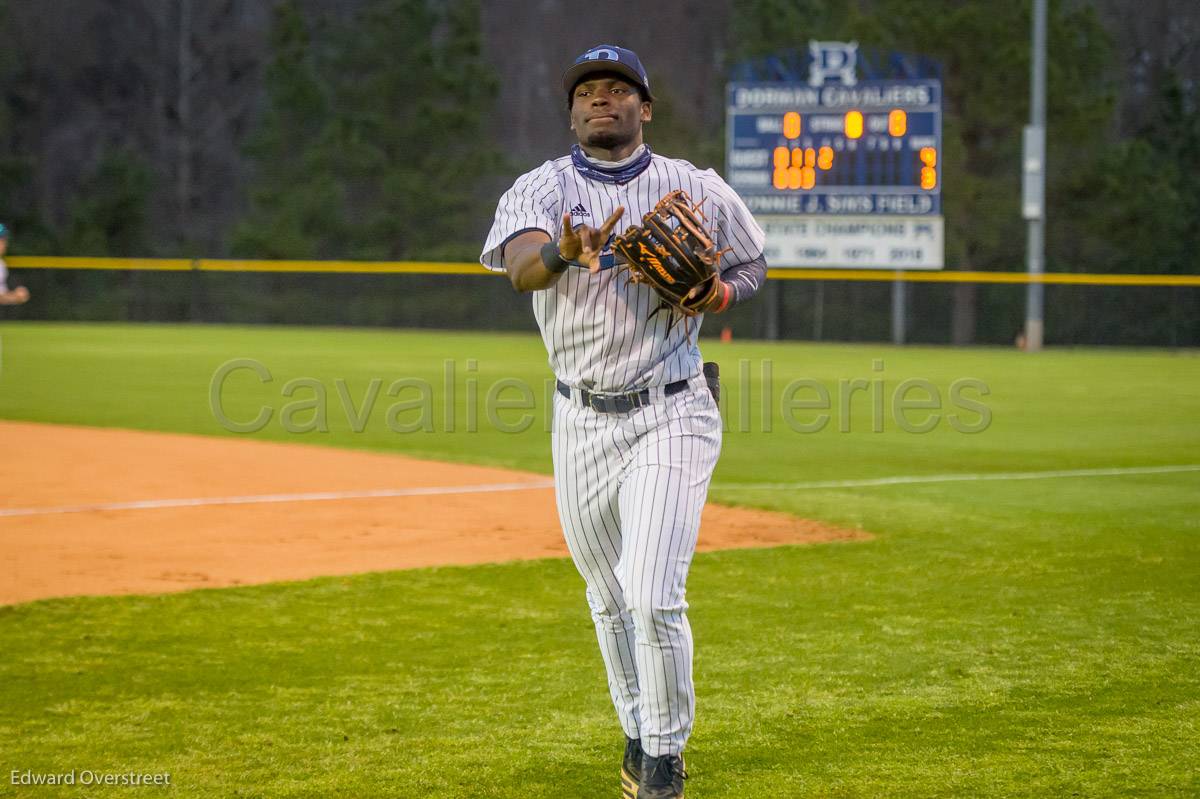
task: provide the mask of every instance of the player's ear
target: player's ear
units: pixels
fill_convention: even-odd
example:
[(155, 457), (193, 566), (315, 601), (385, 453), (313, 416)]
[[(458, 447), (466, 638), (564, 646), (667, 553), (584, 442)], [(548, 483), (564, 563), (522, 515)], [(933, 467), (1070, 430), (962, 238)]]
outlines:
[(648, 102), (641, 102), (641, 120), (643, 123), (652, 121), (652, 103)]

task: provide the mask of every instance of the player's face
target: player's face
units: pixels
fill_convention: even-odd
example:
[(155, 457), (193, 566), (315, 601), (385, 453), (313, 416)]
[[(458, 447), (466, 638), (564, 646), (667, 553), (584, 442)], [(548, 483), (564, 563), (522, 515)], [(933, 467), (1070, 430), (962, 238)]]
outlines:
[(599, 75), (580, 82), (574, 89), (570, 113), (571, 127), (582, 145), (608, 150), (617, 149), (640, 140), (642, 124), (651, 120), (651, 103), (643, 102), (636, 86), (619, 77)]
[(5, 237), (0, 237), (0, 256), (3, 256), (6, 252), (8, 243), (8, 239)]

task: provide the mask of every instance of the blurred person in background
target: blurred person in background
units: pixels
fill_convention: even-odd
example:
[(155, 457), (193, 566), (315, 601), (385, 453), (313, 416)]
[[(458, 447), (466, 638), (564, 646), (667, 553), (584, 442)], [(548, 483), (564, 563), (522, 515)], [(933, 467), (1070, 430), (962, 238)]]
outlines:
[(0, 222), (0, 305), (18, 305), (27, 302), (30, 296), (29, 291), (23, 286), (18, 286), (10, 290), (7, 285), (8, 271), (4, 257), (6, 253), (9, 239), (9, 228)]

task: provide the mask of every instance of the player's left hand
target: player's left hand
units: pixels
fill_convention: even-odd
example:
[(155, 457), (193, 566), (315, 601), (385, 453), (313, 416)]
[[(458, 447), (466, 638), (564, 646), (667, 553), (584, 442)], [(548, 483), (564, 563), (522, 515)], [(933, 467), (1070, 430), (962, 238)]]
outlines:
[(719, 313), (728, 307), (732, 293), (732, 286), (715, 275), (712, 280), (701, 283), (690, 290), (681, 304), (689, 310), (699, 313)]

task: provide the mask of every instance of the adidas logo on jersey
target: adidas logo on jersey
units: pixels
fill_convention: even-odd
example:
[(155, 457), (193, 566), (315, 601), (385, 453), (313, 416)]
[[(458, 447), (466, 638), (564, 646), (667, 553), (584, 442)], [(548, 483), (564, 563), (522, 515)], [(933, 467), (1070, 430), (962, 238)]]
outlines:
[(591, 217), (590, 211), (589, 211), (580, 203), (569, 210), (572, 217)]

